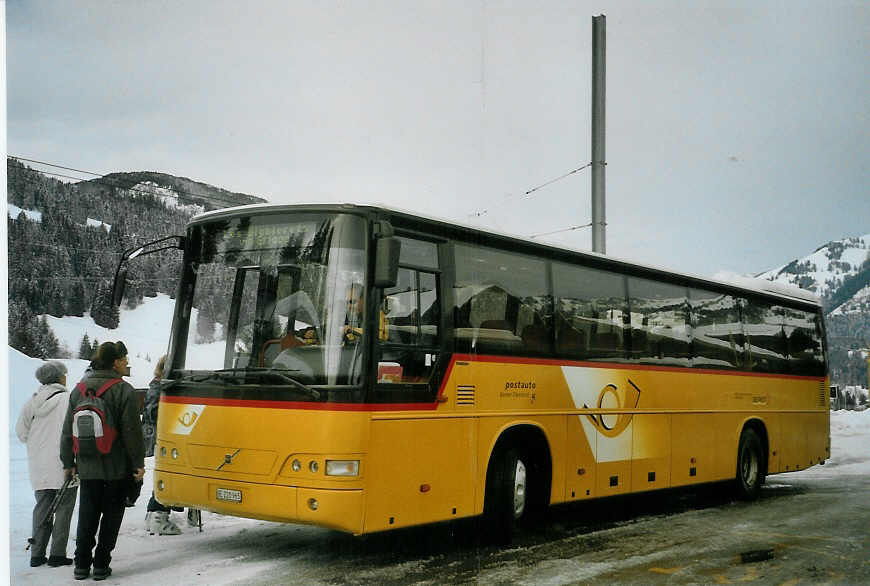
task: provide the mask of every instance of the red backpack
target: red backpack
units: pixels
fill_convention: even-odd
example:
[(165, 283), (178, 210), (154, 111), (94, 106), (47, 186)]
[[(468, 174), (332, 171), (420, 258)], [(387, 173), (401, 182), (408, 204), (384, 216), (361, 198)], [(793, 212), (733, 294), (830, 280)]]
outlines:
[(96, 391), (86, 387), (81, 381), (75, 386), (81, 395), (81, 399), (73, 411), (72, 435), (73, 439), (73, 452), (83, 456), (91, 456), (110, 453), (118, 432), (113, 416), (106, 406), (101, 396), (110, 388), (123, 380), (119, 378), (108, 380)]

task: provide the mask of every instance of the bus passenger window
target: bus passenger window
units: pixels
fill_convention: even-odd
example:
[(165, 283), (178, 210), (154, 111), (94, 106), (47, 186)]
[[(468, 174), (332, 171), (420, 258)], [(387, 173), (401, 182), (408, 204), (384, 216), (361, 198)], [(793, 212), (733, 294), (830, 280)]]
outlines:
[(455, 304), (453, 310), (455, 349), (460, 352), (467, 352), (509, 355), (548, 355), (551, 351), (553, 335), (552, 322), (552, 299), (549, 289), (545, 261), (527, 255), (502, 251), (480, 246), (455, 244), (456, 283), (454, 290)]
[(577, 360), (611, 360), (624, 358), (624, 320), (627, 313), (625, 290), (625, 278), (620, 274), (579, 266), (575, 266), (554, 262), (552, 268), (555, 302), (556, 354), (562, 357)]
[(751, 370), (756, 372), (773, 373), (788, 373), (787, 344), (784, 327), (784, 308), (764, 301), (749, 299), (744, 309), (744, 328), (748, 341), (748, 359)]
[(689, 366), (690, 352), (690, 328), (686, 287), (642, 278), (629, 277), (628, 284), (631, 333), (631, 356), (642, 363), (651, 364)]
[(825, 376), (821, 330), (818, 315), (809, 311), (785, 308), (785, 327), (787, 338), (789, 362), (789, 371), (793, 374), (812, 376)]
[(734, 369), (743, 367), (744, 347), (744, 338), (739, 309), (739, 300), (730, 295), (693, 288), (689, 293), (692, 318), (692, 367), (712, 369)]

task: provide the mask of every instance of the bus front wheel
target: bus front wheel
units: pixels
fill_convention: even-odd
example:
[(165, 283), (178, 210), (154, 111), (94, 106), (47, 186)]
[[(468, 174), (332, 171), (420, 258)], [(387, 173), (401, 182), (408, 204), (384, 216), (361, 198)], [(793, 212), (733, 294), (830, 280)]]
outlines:
[(495, 467), (487, 488), (486, 511), (488, 530), (492, 539), (500, 543), (510, 543), (516, 527), (524, 521), (529, 513), (529, 469), (524, 458), (518, 450), (512, 448), (501, 453), (493, 463)]
[(753, 500), (757, 498), (764, 480), (765, 474), (764, 457), (761, 440), (753, 429), (747, 428), (741, 434), (738, 448), (736, 478), (736, 485), (738, 497), (743, 500)]

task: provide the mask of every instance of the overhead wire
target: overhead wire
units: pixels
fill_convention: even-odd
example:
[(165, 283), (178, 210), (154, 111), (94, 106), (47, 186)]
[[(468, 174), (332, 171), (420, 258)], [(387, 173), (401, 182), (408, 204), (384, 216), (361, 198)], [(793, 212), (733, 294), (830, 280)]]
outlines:
[[(592, 163), (590, 162), (555, 178), (527, 190), (521, 194), (508, 194), (501, 199), (498, 203), (503, 203), (508, 200), (517, 197), (527, 198), (532, 194), (550, 185), (568, 177), (586, 168), (591, 167)], [(477, 212), (473, 212), (470, 216), (479, 217), (488, 213), (493, 206)]]
[(585, 224), (548, 232), (531, 235), (528, 238), (533, 239), (538, 238), (543, 236), (547, 236), (560, 233), (572, 231), (584, 228), (590, 227), (594, 224), (591, 222), (586, 224)]

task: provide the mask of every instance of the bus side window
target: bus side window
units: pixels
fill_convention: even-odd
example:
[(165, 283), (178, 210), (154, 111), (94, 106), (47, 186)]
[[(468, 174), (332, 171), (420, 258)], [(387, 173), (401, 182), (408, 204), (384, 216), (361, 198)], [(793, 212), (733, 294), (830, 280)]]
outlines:
[(383, 331), (380, 337), (377, 382), (383, 384), (419, 384), (428, 383), (438, 349), (440, 313), (437, 292), (437, 276), (433, 273), (400, 266), (397, 286), (385, 290), (383, 313)]
[(687, 289), (683, 286), (636, 277), (629, 277), (628, 284), (631, 332), (631, 356), (641, 363), (669, 365), (689, 366), (690, 352), (690, 327), (688, 309)]
[(525, 254), (507, 252), (483, 246), (458, 243), (454, 246), (456, 273), (454, 292), (453, 323), (454, 349), (459, 352), (484, 353), (508, 355), (550, 355), (553, 341), (552, 308), (552, 297), (548, 287), (547, 262)]
[(785, 308), (764, 301), (749, 299), (744, 310), (744, 326), (747, 339), (750, 364), (751, 370), (755, 372), (772, 373), (788, 373), (787, 348), (784, 314)]
[(555, 300), (555, 326), (556, 354), (561, 357), (577, 360), (602, 360), (623, 358), (625, 350), (625, 337), (624, 318), (627, 313), (625, 285), (625, 279), (622, 275), (597, 269), (554, 262), (552, 266)]
[(812, 376), (825, 376), (821, 331), (816, 314), (808, 311), (786, 308), (786, 327), (789, 361), (789, 371), (793, 374)]
[(689, 293), (692, 316), (692, 365), (697, 368), (720, 369), (729, 369), (742, 368), (744, 359), (744, 342), (743, 327), (740, 319), (739, 300), (733, 296), (716, 292), (692, 288)]

